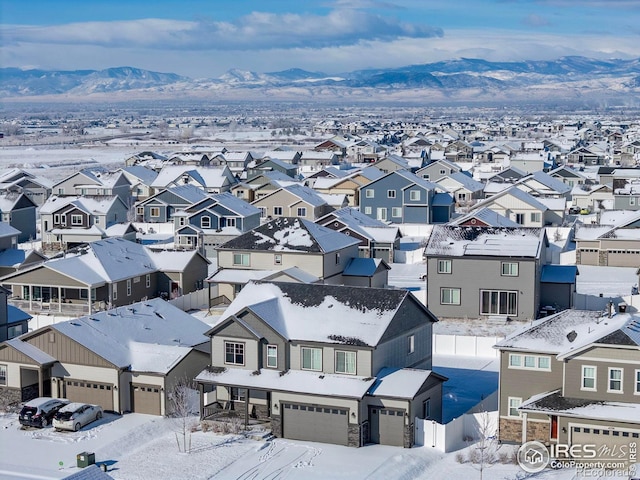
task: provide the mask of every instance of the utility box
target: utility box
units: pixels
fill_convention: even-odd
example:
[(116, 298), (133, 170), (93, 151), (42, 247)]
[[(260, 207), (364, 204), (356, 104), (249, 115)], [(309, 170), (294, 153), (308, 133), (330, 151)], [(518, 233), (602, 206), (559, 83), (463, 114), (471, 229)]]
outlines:
[(84, 452), (77, 454), (77, 467), (84, 468), (89, 466), (95, 464), (95, 453), (89, 452)]

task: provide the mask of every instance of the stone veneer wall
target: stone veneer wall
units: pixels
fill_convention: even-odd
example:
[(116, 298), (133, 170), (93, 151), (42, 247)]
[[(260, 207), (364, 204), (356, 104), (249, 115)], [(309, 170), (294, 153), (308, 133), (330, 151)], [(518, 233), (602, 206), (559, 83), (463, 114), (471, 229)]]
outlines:
[(522, 440), (522, 422), (519, 420), (514, 420), (499, 418), (499, 428), (498, 437), (500, 442), (507, 443), (516, 443), (520, 444)]
[(544, 444), (548, 443), (550, 438), (550, 426), (549, 422), (541, 422), (527, 421), (527, 436), (526, 440), (531, 441), (536, 440)]

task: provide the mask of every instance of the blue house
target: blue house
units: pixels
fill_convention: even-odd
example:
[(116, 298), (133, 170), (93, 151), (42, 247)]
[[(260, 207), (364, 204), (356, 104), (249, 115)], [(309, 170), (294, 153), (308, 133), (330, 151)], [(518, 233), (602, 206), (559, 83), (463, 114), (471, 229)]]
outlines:
[(446, 223), (450, 220), (454, 210), (455, 203), (450, 194), (446, 193), (437, 185), (421, 178), (406, 170), (396, 170), (368, 184), (360, 190), (360, 209), (364, 214), (382, 221), (393, 223)]
[(241, 199), (228, 192), (220, 194), (208, 196), (186, 208), (178, 211), (173, 216), (175, 227), (175, 241), (177, 246), (188, 249), (197, 249), (207, 257), (215, 255), (215, 248), (233, 238), (251, 230), (260, 225), (260, 210)]
[(200, 188), (193, 185), (183, 185), (165, 189), (143, 201), (136, 204), (136, 221), (140, 222), (159, 223), (170, 222), (173, 214), (178, 210), (187, 208), (207, 197), (207, 193)]

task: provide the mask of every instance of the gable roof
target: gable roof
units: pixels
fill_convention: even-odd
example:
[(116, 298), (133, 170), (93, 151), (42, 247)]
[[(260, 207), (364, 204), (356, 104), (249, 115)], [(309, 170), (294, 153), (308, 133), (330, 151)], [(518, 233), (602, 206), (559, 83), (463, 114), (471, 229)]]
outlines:
[(481, 209), (471, 211), (465, 215), (461, 216), (450, 222), (451, 225), (460, 225), (473, 219), (477, 219), (491, 227), (514, 227), (519, 229), (520, 225), (514, 221), (486, 207), (479, 208)]
[[(366, 346), (376, 346), (393, 320), (399, 308), (411, 295), (407, 290), (368, 288), (334, 285), (294, 283), (273, 283), (249, 282), (242, 290), (223, 314), (223, 318), (235, 315), (248, 308), (286, 339), (291, 340)], [(432, 321), (436, 319), (422, 306), (426, 317)], [(414, 300), (417, 305), (421, 304)]]
[(528, 193), (514, 186), (508, 188), (497, 193), (489, 198), (475, 204), (471, 209), (474, 210), (490, 205), (499, 199), (506, 195), (510, 195), (534, 208), (543, 212), (548, 210), (548, 207)]
[(316, 253), (326, 253), (342, 249), (360, 242), (348, 236), (325, 227), (323, 227), (305, 219), (294, 217), (281, 217), (266, 223), (223, 244), (219, 249), (240, 250), (279, 251), (292, 251)]

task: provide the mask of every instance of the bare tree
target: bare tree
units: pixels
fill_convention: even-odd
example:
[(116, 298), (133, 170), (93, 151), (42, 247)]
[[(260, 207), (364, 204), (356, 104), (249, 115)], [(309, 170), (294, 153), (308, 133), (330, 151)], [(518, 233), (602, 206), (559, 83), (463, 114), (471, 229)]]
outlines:
[(485, 470), (493, 466), (499, 461), (498, 454), (500, 446), (496, 436), (497, 428), (496, 421), (487, 411), (483, 411), (476, 415), (477, 423), (475, 430), (476, 443), (472, 445), (469, 455), (470, 462), (480, 473), (480, 480), (483, 480), (483, 474)]
[(197, 425), (196, 409), (197, 399), (197, 385), (194, 380), (190, 379), (185, 376), (178, 379), (176, 383), (169, 389), (167, 396), (169, 406), (168, 411), (168, 416), (174, 420), (176, 440), (178, 446), (178, 450), (184, 453), (190, 453), (191, 447), (191, 434)]

